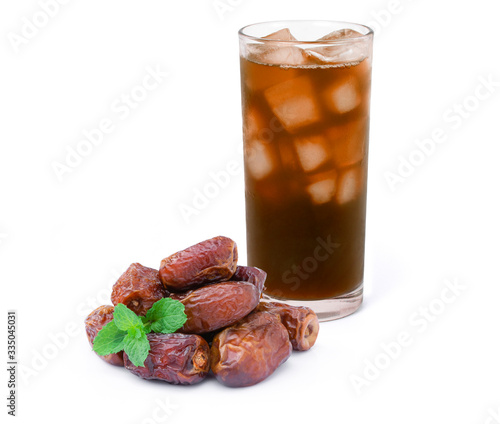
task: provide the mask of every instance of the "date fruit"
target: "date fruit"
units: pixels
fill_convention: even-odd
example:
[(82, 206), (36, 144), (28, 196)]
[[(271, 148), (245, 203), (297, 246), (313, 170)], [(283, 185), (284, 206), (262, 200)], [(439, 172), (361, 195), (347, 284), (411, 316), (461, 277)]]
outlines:
[[(122, 366), (139, 377), (149, 380), (160, 380), (173, 384), (188, 385), (200, 382), (211, 372), (220, 383), (230, 387), (249, 387), (269, 377), (291, 354), (293, 350), (308, 350), (314, 345), (319, 331), (318, 319), (314, 311), (306, 307), (298, 307), (276, 302), (261, 302), (267, 276), (264, 270), (254, 267), (237, 265), (238, 254), (236, 243), (229, 238), (218, 236), (194, 245), (163, 259), (159, 271), (133, 262), (114, 284), (111, 295), (113, 306), (105, 305), (94, 310), (85, 320), (86, 333), (90, 344), (103, 360), (113, 365)], [(98, 334), (108, 324), (104, 331)]]
[(230, 281), (240, 281), (249, 282), (255, 285), (259, 291), (259, 293), (262, 293), (267, 275), (266, 272), (256, 267), (244, 266), (237, 266), (236, 270), (232, 277), (231, 277)]
[[(89, 314), (85, 321), (85, 326), (87, 337), (92, 348), (94, 340), (98, 332), (108, 323), (113, 319), (114, 306), (104, 305), (99, 307)], [(123, 351), (121, 352), (115, 353), (104, 356), (98, 355), (101, 358), (106, 362), (112, 365), (119, 366), (124, 366)]]
[(211, 353), (211, 369), (218, 381), (227, 386), (236, 387), (251, 386), (263, 380), (273, 373), (291, 355), (292, 349), (286, 328), (282, 325), (278, 315), (265, 312), (254, 312), (241, 321), (217, 334), (212, 342)]
[(138, 367), (132, 364), (125, 352), (124, 357), (125, 367), (134, 374), (144, 379), (153, 379), (162, 380), (172, 384), (177, 384), (188, 385), (197, 383), (204, 379), (208, 373), (210, 367), (208, 343), (200, 336), (196, 335), (180, 334), (175, 333), (169, 334), (151, 333), (147, 335), (150, 345), (150, 351), (144, 363), (144, 367)]
[(163, 286), (160, 280), (158, 271), (151, 268), (145, 267), (138, 263), (133, 263), (120, 277), (114, 285), (112, 290), (111, 299), (113, 305), (117, 305), (118, 303), (122, 303), (138, 315), (144, 316), (154, 303), (164, 297), (168, 297), (169, 293)]
[(259, 303), (260, 294), (257, 288), (253, 284), (246, 282), (223, 282), (209, 285), (183, 293), (172, 293), (170, 297), (179, 301), (184, 304), (187, 320), (183, 327), (177, 331), (184, 333), (190, 333), (201, 334), (210, 332), (233, 324), (250, 313)]
[(160, 268), (160, 278), (165, 288), (170, 291), (183, 291), (204, 285), (205, 284), (228, 280), (234, 273), (236, 269), (238, 256), (236, 243), (232, 240), (226, 237), (219, 236), (199, 243), (176, 253), (162, 260)]
[(303, 351), (310, 349), (314, 344), (317, 338), (319, 330), (319, 322), (317, 316), (312, 309), (306, 307), (294, 306), (276, 302), (261, 302), (258, 306), (256, 310), (279, 314), (282, 323), (286, 328), (294, 350)]

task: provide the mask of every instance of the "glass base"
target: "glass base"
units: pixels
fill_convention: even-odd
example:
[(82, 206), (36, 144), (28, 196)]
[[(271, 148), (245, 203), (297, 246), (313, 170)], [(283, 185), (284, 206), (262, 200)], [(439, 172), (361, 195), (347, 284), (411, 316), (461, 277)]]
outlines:
[(276, 302), (280, 302), (295, 306), (303, 306), (311, 308), (316, 314), (320, 322), (333, 320), (345, 317), (355, 312), (361, 305), (363, 298), (363, 287), (362, 285), (353, 291), (338, 297), (319, 300), (289, 300), (270, 296), (264, 293), (261, 301)]

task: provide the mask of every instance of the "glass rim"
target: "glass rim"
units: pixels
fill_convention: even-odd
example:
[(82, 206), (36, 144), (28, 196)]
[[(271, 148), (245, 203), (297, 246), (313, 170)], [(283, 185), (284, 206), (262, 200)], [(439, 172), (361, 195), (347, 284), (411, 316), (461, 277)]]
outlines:
[[(374, 33), (373, 29), (366, 25), (345, 21), (323, 20), (278, 20), (274, 21), (267, 21), (250, 24), (243, 27), (237, 32), (240, 38), (263, 43), (273, 43), (286, 45), (289, 44), (329, 44), (333, 45), (338, 44), (346, 44), (372, 37)], [(366, 33), (359, 36), (342, 38), (331, 40), (285, 40), (271, 39), (247, 34), (246, 31), (251, 28), (262, 25), (278, 24), (279, 23), (283, 23), (283, 29), (287, 28), (287, 24), (316, 24), (321, 23), (326, 24), (345, 25), (347, 29), (355, 29), (350, 27), (355, 27), (360, 28), (366, 31)]]

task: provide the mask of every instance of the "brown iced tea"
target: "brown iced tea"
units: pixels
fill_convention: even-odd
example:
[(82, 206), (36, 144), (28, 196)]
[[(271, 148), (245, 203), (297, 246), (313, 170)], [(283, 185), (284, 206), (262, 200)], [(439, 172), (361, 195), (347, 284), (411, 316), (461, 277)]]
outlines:
[(241, 56), (242, 96), (244, 127), (246, 207), (248, 264), (267, 271), (266, 293), (274, 298), (293, 300), (315, 300), (333, 298), (355, 292), (363, 282), (369, 110), (371, 71), (371, 45), (353, 42), (354, 47), (329, 41), (346, 38), (356, 39), (356, 33), (350, 30), (336, 31), (323, 38), (325, 45), (298, 45), (289, 30), (285, 29), (264, 37), (269, 43), (247, 45)]

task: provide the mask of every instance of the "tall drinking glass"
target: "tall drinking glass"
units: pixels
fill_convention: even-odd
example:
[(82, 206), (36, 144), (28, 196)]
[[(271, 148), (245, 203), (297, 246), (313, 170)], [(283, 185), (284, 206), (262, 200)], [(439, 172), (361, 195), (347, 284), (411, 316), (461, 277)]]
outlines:
[(344, 317), (358, 309), (362, 301), (363, 286), (370, 90), (373, 32), (369, 27), (351, 23), (323, 21), (283, 21), (249, 25), (239, 31), (240, 46), (244, 147), (248, 265), (261, 268), (267, 272), (265, 299), (312, 307), (322, 321)]

